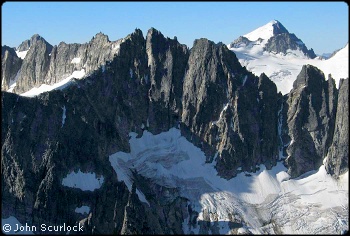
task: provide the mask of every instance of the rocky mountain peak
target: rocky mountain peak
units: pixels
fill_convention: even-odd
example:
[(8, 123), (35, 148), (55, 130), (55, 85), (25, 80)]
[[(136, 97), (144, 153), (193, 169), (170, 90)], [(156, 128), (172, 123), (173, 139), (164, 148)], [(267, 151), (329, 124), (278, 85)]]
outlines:
[(266, 52), (270, 52), (274, 54), (278, 54), (281, 53), (285, 55), (291, 53), (297, 55), (301, 54), (298, 52), (301, 51), (304, 56), (310, 58), (315, 58), (316, 56), (312, 48), (309, 50), (301, 40), (297, 38), (295, 34), (289, 32), (278, 20), (273, 20), (268, 23), (256, 29), (251, 32), (240, 37), (229, 44), (229, 48), (238, 48), (242, 49), (247, 48), (247, 50), (254, 48), (253, 52), (258, 51), (261, 53), (265, 51)]
[(243, 36), (251, 41), (255, 41), (259, 39), (266, 39), (266, 40), (274, 36), (284, 33), (289, 33), (287, 29), (278, 21), (277, 20), (273, 20), (268, 23), (256, 29), (249, 33)]
[(124, 40), (129, 40), (127, 39), (135, 40), (133, 39), (138, 40), (144, 41), (144, 39), (142, 31), (140, 29), (136, 28), (134, 32), (130, 34), (127, 37), (126, 36)]
[(210, 46), (215, 46), (215, 43), (212, 41), (205, 38), (199, 38), (201, 39), (196, 39), (194, 42), (192, 50), (193, 49), (197, 49), (201, 50), (199, 49)]
[(152, 27), (148, 30), (147, 35), (157, 34), (161, 34), (161, 32), (156, 29)]
[[(293, 177), (298, 176), (306, 171), (316, 169), (320, 167), (324, 158), (327, 154), (333, 138), (337, 110), (336, 105), (338, 95), (333, 78), (329, 77), (327, 82), (322, 71), (311, 65), (304, 65), (300, 73), (294, 83), (293, 88), (288, 95), (288, 119), (289, 134), (292, 140), (287, 149), (288, 157), (286, 161), (289, 167), (288, 173)], [(342, 155), (347, 152), (343, 151)]]
[(22, 63), (22, 61), (17, 55), (14, 48), (9, 47), (5, 45), (6, 46), (2, 46), (1, 55), (2, 65), (1, 82), (1, 86), (2, 90), (8, 90), (13, 83), (14, 80), (17, 74), (17, 72), (20, 68)]
[(318, 86), (322, 86), (322, 79), (319, 78), (324, 78), (324, 76), (323, 72), (316, 67), (315, 67), (311, 65), (304, 65), (300, 73), (297, 77), (293, 84), (293, 89), (304, 86), (310, 86), (310, 88), (313, 88)]
[(33, 43), (36, 41), (41, 40), (45, 40), (43, 37), (38, 34), (35, 34), (31, 37), (30, 42)]
[(154, 44), (154, 46), (159, 47), (163, 45), (164, 47), (166, 40), (164, 36), (161, 32), (156, 29), (152, 27), (148, 31), (146, 37), (148, 43), (146, 44), (149, 45)]
[(108, 36), (109, 35), (106, 35), (101, 32), (97, 33), (92, 39), (91, 42), (94, 43), (106, 43), (110, 42)]
[(6, 51), (9, 51), (7, 52), (13, 55), (16, 55), (14, 48), (12, 48), (8, 46), (5, 45), (3, 46), (2, 47), (1, 53), (2, 57), (4, 56)]
[(42, 41), (46, 43), (47, 44), (48, 44), (46, 40), (41, 36), (39, 34), (35, 34), (28, 40), (26, 40), (21, 43), (17, 48), (17, 51), (25, 51), (29, 50), (30, 47), (35, 44), (39, 41)]
[(29, 50), (30, 46), (30, 40), (26, 40), (22, 42), (17, 48), (18, 51), (24, 51)]
[(283, 33), (289, 33), (287, 29), (278, 21), (276, 20), (274, 20), (269, 23), (272, 24), (273, 30), (273, 35), (277, 35)]

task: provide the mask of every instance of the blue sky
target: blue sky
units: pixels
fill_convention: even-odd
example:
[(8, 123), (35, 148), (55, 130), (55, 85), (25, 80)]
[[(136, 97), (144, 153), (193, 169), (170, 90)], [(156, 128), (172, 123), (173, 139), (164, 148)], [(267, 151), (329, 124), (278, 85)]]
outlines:
[(96, 33), (101, 32), (108, 35), (111, 41), (125, 37), (137, 28), (141, 29), (145, 37), (149, 28), (154, 27), (170, 38), (177, 36), (179, 42), (191, 47), (195, 39), (202, 38), (207, 38), (215, 42), (221, 42), (228, 44), (240, 36), (250, 32), (274, 19), (280, 21), (290, 32), (295, 34), (305, 43), (308, 48), (313, 48), (316, 54), (328, 53), (345, 46), (348, 41), (349, 33), (348, 29), (349, 13), (349, 6), (344, 2), (4, 2), (1, 7), (2, 27), (2, 45), (16, 47), (23, 41), (37, 33), (46, 39), (51, 45), (57, 45), (62, 41), (69, 43), (84, 43), (89, 41)]

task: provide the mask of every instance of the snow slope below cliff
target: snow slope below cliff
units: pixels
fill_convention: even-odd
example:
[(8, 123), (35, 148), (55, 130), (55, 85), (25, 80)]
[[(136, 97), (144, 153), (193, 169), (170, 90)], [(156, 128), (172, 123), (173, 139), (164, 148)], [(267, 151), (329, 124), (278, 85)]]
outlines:
[(247, 69), (258, 76), (262, 73), (265, 73), (276, 85), (278, 90), (283, 94), (289, 93), (292, 88), (293, 83), (297, 76), (300, 72), (303, 65), (309, 64), (315, 66), (323, 71), (327, 80), (330, 73), (335, 80), (337, 88), (338, 87), (340, 78), (348, 78), (349, 73), (348, 66), (349, 62), (348, 43), (344, 48), (340, 50), (332, 57), (326, 60), (322, 60), (318, 58), (310, 59), (304, 56), (302, 52), (297, 50), (289, 50), (286, 55), (270, 53), (263, 50), (264, 45), (266, 44), (267, 40), (263, 40), (262, 42), (253, 42), (248, 45), (243, 45), (240, 47), (234, 48), (230, 48), (237, 56), (242, 66), (246, 66)]
[(59, 82), (52, 85), (43, 84), (39, 87), (37, 88), (35, 87), (28, 91), (24, 93), (20, 94), (20, 96), (31, 97), (33, 97), (45, 92), (49, 92), (48, 91), (60, 89), (60, 90), (65, 88), (70, 84), (72, 79), (74, 78), (79, 79), (83, 78), (85, 75), (85, 70), (83, 69), (79, 71), (75, 71), (68, 77)]
[[(239, 230), (240, 232), (249, 231), (255, 234), (268, 233), (307, 233), (311, 234), (318, 233), (340, 233), (348, 228), (348, 172), (338, 180), (334, 180), (326, 172), (323, 165), (316, 171), (310, 172), (297, 179), (290, 179), (283, 164), (279, 163), (270, 170), (266, 170), (265, 165), (260, 165), (260, 170), (248, 176), (243, 172), (230, 180), (223, 179), (218, 176), (214, 167), (216, 163), (205, 163), (205, 156), (202, 151), (184, 138), (178, 129), (173, 128), (156, 136), (145, 130), (141, 138), (136, 138), (136, 133), (130, 133), (131, 153), (117, 152), (109, 157), (110, 162), (117, 174), (119, 179), (125, 182), (130, 190), (132, 182), (132, 175), (130, 170), (135, 170), (140, 174), (152, 180), (161, 185), (168, 187), (178, 188), (182, 196), (188, 198), (193, 209), (199, 212), (197, 220), (204, 220), (204, 212), (215, 213), (209, 215), (211, 222), (218, 221), (220, 228), (220, 233), (226, 234), (232, 232), (229, 223), (231, 216), (242, 222), (243, 226)], [(187, 218), (183, 224), (185, 233), (191, 232), (198, 233), (199, 228), (190, 228)], [(141, 201), (148, 201), (142, 193), (138, 192)]]

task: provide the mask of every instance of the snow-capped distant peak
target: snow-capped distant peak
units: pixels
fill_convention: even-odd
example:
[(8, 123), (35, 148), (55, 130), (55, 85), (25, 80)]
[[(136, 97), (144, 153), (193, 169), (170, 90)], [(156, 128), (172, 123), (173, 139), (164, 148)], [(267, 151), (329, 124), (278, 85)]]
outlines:
[(259, 38), (267, 40), (273, 36), (277, 34), (284, 33), (288, 33), (287, 29), (278, 21), (277, 20), (273, 20), (268, 23), (247, 34), (243, 35), (243, 36), (247, 38), (251, 41), (255, 41), (259, 39)]

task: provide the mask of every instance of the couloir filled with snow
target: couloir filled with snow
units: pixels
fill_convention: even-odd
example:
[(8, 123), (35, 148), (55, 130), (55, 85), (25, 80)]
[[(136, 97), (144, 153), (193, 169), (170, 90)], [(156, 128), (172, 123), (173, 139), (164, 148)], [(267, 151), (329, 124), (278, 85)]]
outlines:
[[(138, 138), (136, 133), (130, 133), (130, 153), (118, 152), (109, 157), (110, 162), (118, 176), (119, 180), (124, 181), (131, 192), (132, 178), (131, 169), (139, 174), (151, 179), (157, 183), (166, 187), (179, 189), (180, 195), (188, 199), (193, 209), (199, 212), (197, 220), (204, 220), (202, 212), (209, 212), (211, 224), (217, 221), (220, 234), (226, 234), (231, 232), (228, 222), (231, 214), (238, 222), (242, 220), (242, 226), (237, 231), (242, 233), (249, 231), (255, 234), (268, 233), (341, 233), (348, 229), (348, 173), (341, 176), (339, 180), (334, 179), (326, 173), (323, 165), (316, 171), (309, 172), (296, 179), (291, 179), (281, 161), (269, 171), (261, 164), (260, 169), (257, 173), (240, 173), (234, 178), (227, 180), (219, 177), (215, 168), (215, 155), (213, 163), (205, 163), (206, 158), (203, 152), (183, 137), (178, 129), (172, 127), (169, 131), (154, 135), (144, 130), (142, 137)], [(183, 225), (184, 233), (199, 233), (199, 226), (191, 227), (188, 223), (189, 218), (184, 220)], [(137, 188), (137, 193), (141, 201), (149, 204), (144, 194)]]

